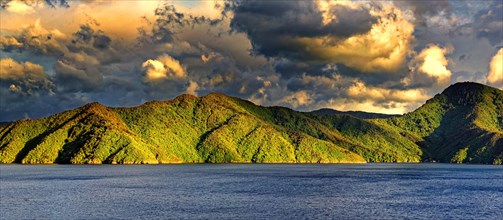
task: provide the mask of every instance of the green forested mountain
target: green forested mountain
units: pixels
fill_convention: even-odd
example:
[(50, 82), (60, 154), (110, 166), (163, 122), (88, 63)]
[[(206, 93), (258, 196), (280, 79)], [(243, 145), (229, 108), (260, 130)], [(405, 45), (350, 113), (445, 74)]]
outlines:
[(456, 83), (426, 102), (423, 106), (412, 112), (402, 116), (376, 120), (372, 122), (397, 131), (415, 142), (423, 149), (423, 160), (460, 163), (466, 162), (475, 163), (488, 163), (501, 164), (503, 160), (503, 91), (495, 88), (476, 83), (464, 82), (466, 83)]
[(503, 143), (503, 96), (501, 90), (474, 83), (459, 83), (450, 87), (414, 112), (389, 118), (363, 119), (344, 114), (322, 114), (298, 112), (287, 108), (257, 106), (250, 102), (216, 93), (201, 97), (183, 95), (169, 101), (155, 101), (131, 108), (113, 108), (94, 103), (42, 119), (17, 121), (0, 127), (0, 162), (5, 163), (199, 163), (246, 162), (269, 163), (352, 163), (375, 162), (418, 162), (422, 160), (434, 160), (449, 162), (501, 163)]

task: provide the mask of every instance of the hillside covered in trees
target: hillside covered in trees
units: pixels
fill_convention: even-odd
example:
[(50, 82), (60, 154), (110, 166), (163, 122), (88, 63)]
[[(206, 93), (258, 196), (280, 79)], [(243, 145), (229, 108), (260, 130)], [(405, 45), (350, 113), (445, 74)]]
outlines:
[(402, 162), (438, 161), (442, 162), (502, 164), (503, 158), (503, 91), (476, 83), (456, 83), (428, 101), (416, 111), (400, 116), (373, 115), (369, 113), (348, 113), (325, 110), (316, 112), (299, 112), (283, 107), (263, 107), (244, 100), (215, 93), (202, 97), (183, 95), (169, 101), (152, 101), (136, 107), (126, 108), (114, 108), (95, 103), (40, 119), (18, 121), (0, 126), (0, 163), (71, 163), (78, 164), (123, 163), (128, 164), (185, 163), (331, 163)]

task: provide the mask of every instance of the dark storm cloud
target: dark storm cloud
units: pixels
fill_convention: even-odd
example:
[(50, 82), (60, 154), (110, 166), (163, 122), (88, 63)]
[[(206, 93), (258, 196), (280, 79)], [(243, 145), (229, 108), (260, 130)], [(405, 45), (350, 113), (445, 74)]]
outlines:
[[(224, 11), (221, 17), (212, 19), (202, 16), (195, 16), (179, 12), (173, 5), (163, 5), (156, 10), (154, 21), (145, 20), (147, 25), (140, 29), (140, 36), (138, 40), (141, 49), (138, 53), (149, 52), (144, 54), (149, 59), (154, 59), (162, 54), (169, 55), (186, 67), (187, 77), (174, 79), (168, 77), (154, 82), (143, 82), (145, 86), (144, 91), (150, 98), (159, 99), (166, 99), (188, 91), (190, 85), (197, 85), (197, 95), (205, 95), (211, 92), (218, 92), (247, 99), (265, 85), (271, 83), (260, 76), (274, 77), (276, 74), (270, 65), (263, 57), (250, 56), (249, 52), (245, 45), (249, 42), (243, 33), (230, 32), (228, 27), (223, 20), (227, 17)], [(143, 62), (148, 59), (144, 58)], [(232, 3), (224, 3), (228, 5)]]
[(85, 24), (80, 26), (80, 30), (74, 33), (75, 38), (73, 42), (76, 43), (79, 41), (81, 41), (85, 43), (92, 44), (95, 48), (100, 49), (105, 49), (109, 47), (112, 41), (110, 37), (106, 35), (103, 31), (99, 30), (94, 30), (89, 24)]
[(47, 4), (52, 7), (58, 7), (56, 6), (65, 7), (69, 7), (69, 4), (67, 0), (45, 0), (46, 4)]
[(477, 37), (482, 38), (487, 38), (492, 45), (501, 45), (503, 40), (503, 2), (497, 0), (487, 9), (482, 10), (477, 13), (474, 18), (475, 23), (474, 24), (474, 28), (476, 32)]
[[(332, 5), (326, 9), (328, 14), (335, 15), (335, 19), (324, 20), (323, 14), (314, 1), (243, 1), (231, 6), (234, 16), (231, 21), (231, 27), (233, 31), (246, 33), (252, 45), (252, 52), (256, 55), (262, 55), (271, 59), (275, 71), (281, 74), (282, 84), (291, 92), (300, 92), (304, 89), (311, 90), (317, 88), (294, 83), (303, 74), (318, 76), (330, 76), (335, 71), (326, 69), (327, 64), (336, 65), (317, 54), (313, 54), (309, 45), (298, 43), (298, 39), (305, 39), (326, 38), (324, 45), (334, 45), (350, 36), (367, 33), (378, 18), (370, 15), (369, 10), (363, 7), (352, 8), (342, 5)], [(344, 72), (354, 76), (362, 73), (346, 67)], [(273, 97), (278, 98), (276, 94), (268, 94), (269, 100)]]
[(1, 111), (0, 120), (5, 121), (9, 121), (16, 120), (24, 118), (38, 118), (47, 116), (47, 114), (61, 111), (61, 108), (58, 107), (60, 100), (54, 101), (51, 102), (51, 99), (45, 98), (46, 96), (25, 96), (18, 93), (14, 93), (11, 91), (2, 87), (0, 90), (0, 99)]
[(103, 77), (101, 73), (101, 69), (99, 65), (86, 63), (87, 62), (66, 62), (59, 60), (54, 64), (53, 68), (56, 73), (55, 77), (60, 89), (66, 92), (88, 91), (100, 88), (102, 85)]
[[(17, 73), (24, 73), (14, 79), (15, 74), (10, 74), (8, 79), (3, 76), (6, 69), (2, 67), (2, 80), (0, 86), (2, 110), (0, 120), (15, 120), (27, 116), (36, 118), (71, 108), (74, 108), (92, 101), (98, 101), (108, 105), (114, 105), (121, 104), (125, 106), (140, 103), (147, 95), (141, 91), (140, 76), (141, 71), (139, 67), (144, 60), (135, 56), (133, 46), (114, 41), (95, 24), (83, 24), (72, 34), (66, 34), (54, 29), (50, 31), (45, 29), (38, 20), (35, 24), (25, 27), (21, 31), (8, 35), (0, 36), (0, 48), (9, 56), (16, 57), (16, 59), (42, 62), (50, 71), (47, 75), (41, 66), (36, 63), (13, 61), (20, 64), (8, 66), (19, 67)], [(2, 61), (2, 65), (12, 63)]]
[(51, 57), (56, 60), (52, 68), (55, 73), (53, 77), (58, 89), (65, 92), (88, 91), (99, 89), (103, 84), (103, 74), (107, 71), (102, 67), (107, 64), (111, 64), (119, 62), (122, 56), (126, 56), (126, 54), (119, 54), (115, 49), (111, 48), (112, 40), (102, 31), (94, 27), (90, 24), (81, 25), (78, 31), (69, 36), (62, 33), (57, 30), (48, 31), (37, 21), (34, 25), (28, 26), (17, 35), (1, 37), (0, 42), (1, 48), (7, 52), (18, 52), (27, 56), (33, 55)]
[[(492, 46), (501, 45), (503, 41), (503, 2), (500, 0), (491, 1), (397, 1), (394, 3), (405, 9), (413, 9), (415, 13), (415, 21), (416, 25), (414, 34), (417, 40), (417, 47), (422, 47), (433, 42), (444, 44), (457, 44), (454, 48), (464, 48), (473, 44), (473, 42), (467, 45), (465, 41), (471, 38), (487, 39)], [(482, 44), (479, 40), (478, 47)], [(415, 11), (417, 7), (420, 11)], [(455, 54), (459, 56), (463, 54)]]
[[(353, 9), (343, 6), (335, 6), (329, 9), (331, 13), (337, 14), (337, 18), (323, 25), (323, 18), (313, 2), (286, 2), (262, 2), (242, 3), (252, 9), (241, 8), (243, 5), (236, 5), (235, 10), (245, 10), (233, 13), (238, 17), (232, 18), (233, 25), (244, 22), (241, 27), (233, 26), (234, 32), (230, 32), (226, 22), (221, 22), (223, 18), (211, 19), (201, 16), (194, 16), (180, 12), (174, 6), (164, 5), (156, 10), (154, 19), (146, 22), (146, 26), (140, 29), (140, 34), (137, 45), (128, 45), (100, 30), (96, 22), (81, 25), (78, 29), (62, 36), (59, 32), (49, 31), (35, 25), (15, 35), (2, 37), (2, 49), (28, 55), (45, 56), (54, 58), (50, 79), (54, 86), (54, 96), (45, 95), (36, 100), (29, 97), (22, 100), (16, 98), (14, 93), (4, 90), (13, 106), (12, 110), (2, 110), (2, 120), (19, 118), (19, 113), (23, 112), (32, 117), (38, 117), (81, 105), (93, 101), (98, 101), (106, 105), (119, 106), (135, 105), (154, 99), (161, 100), (170, 99), (189, 90), (189, 85), (196, 85), (198, 95), (205, 95), (211, 92), (221, 92), (225, 94), (255, 101), (259, 104), (307, 108), (311, 100), (323, 102), (334, 96), (345, 97), (345, 92), (354, 78), (334, 77), (333, 74), (339, 70), (327, 67), (327, 62), (309, 61), (291, 61), (305, 57), (306, 48), (294, 44), (270, 53), (272, 59), (268, 61), (261, 55), (266, 52), (254, 51), (259, 55), (251, 56), (248, 49), (257, 49), (259, 45), (272, 47), (274, 43), (280, 44), (283, 38), (289, 40), (304, 37), (329, 37), (335, 41), (356, 34), (366, 33), (378, 18), (373, 17), (363, 8)], [(143, 81), (144, 71), (140, 66), (149, 59), (156, 59), (163, 54), (171, 56), (187, 68), (187, 77), (179, 79), (164, 79), (153, 83)], [(256, 22), (263, 23), (254, 30), (252, 25), (244, 19), (256, 17)], [(266, 38), (259, 38), (261, 33), (267, 34), (272, 42), (268, 43)], [(301, 76), (304, 71), (318, 77)], [(341, 69), (347, 75), (351, 75), (350, 70)], [(43, 111), (26, 104), (29, 102)], [(267, 9), (268, 4), (278, 8)], [(284, 73), (282, 79), (276, 70)], [(253, 9), (253, 4), (259, 4), (258, 8)], [(285, 60), (284, 64), (274, 60)], [(248, 47), (250, 41), (254, 47)], [(275, 18), (276, 11), (280, 16)]]
[(166, 43), (174, 41), (173, 36), (178, 30), (185, 28), (192, 28), (196, 25), (206, 24), (215, 25), (221, 22), (223, 18), (217, 19), (211, 19), (204, 16), (199, 16), (187, 15), (183, 13), (178, 11), (174, 5), (166, 3), (167, 4), (162, 5), (155, 10), (155, 21), (150, 21), (144, 17), (145, 22), (152, 25), (151, 30), (148, 30), (144, 27), (140, 28), (139, 31), (140, 36), (139, 37), (140, 42)]
[(308, 62), (296, 61), (292, 61), (288, 59), (279, 59), (275, 61), (275, 65), (274, 66), (276, 71), (277, 71), (283, 74), (281, 75), (286, 78), (294, 77), (300, 75), (304, 73), (308, 73), (312, 75), (321, 75), (325, 74), (324, 68), (326, 64), (322, 62)]
[[(443, 21), (441, 12), (450, 13), (445, 1), (426, 1), (424, 6), (416, 2), (405, 2), (406, 6), (413, 11), (402, 11), (394, 6), (401, 3), (348, 1), (343, 4), (331, 4), (322, 10), (318, 4), (322, 1), (233, 1), (224, 3), (222, 14), (201, 12), (198, 4), (194, 13), (211, 14), (212, 18), (191, 15), (191, 11), (168, 4), (162, 5), (144, 17), (135, 42), (133, 32), (128, 33), (129, 39), (123, 38), (122, 33), (104, 23), (102, 27), (95, 21), (75, 27), (62, 33), (34, 26), (10, 35), (0, 35), (0, 48), (10, 54), (21, 54), (12, 57), (17, 60), (29, 60), (45, 67), (54, 94), (40, 90), (39, 95), (23, 96), (9, 89), (10, 84), (3, 85), (0, 91), (4, 104), (8, 103), (10, 107), (1, 110), (0, 120), (18, 119), (24, 113), (31, 117), (40, 117), (94, 101), (113, 106), (126, 106), (137, 105), (150, 100), (165, 100), (189, 92), (202, 96), (214, 91), (250, 100), (263, 105), (281, 105), (302, 110), (310, 110), (323, 107), (332, 107), (344, 110), (369, 110), (398, 108), (402, 111), (411, 110), (425, 100), (430, 91), (428, 82), (418, 85), (416, 81), (406, 85), (401, 81), (410, 75), (408, 64), (427, 42), (421, 44), (414, 50), (415, 43), (427, 37), (419, 34), (412, 20), (429, 24)], [(177, 63), (185, 70), (183, 76), (173, 78), (168, 63)], [(154, 80), (146, 81), (145, 77), (149, 70), (158, 72), (152, 75)], [(172, 62), (163, 62), (162, 56), (173, 58)], [(119, 28), (128, 24), (117, 20)], [(29, 59), (30, 56), (51, 59)], [(148, 69), (142, 65), (149, 61)], [(102, 3), (92, 7), (104, 7)], [(103, 31), (99, 28), (110, 28)]]
[[(5, 121), (27, 117), (35, 116), (36, 117), (44, 116), (48, 113), (40, 108), (46, 109), (43, 102), (39, 101), (52, 96), (54, 95), (55, 85), (50, 77), (40, 65), (28, 61), (24, 62), (19, 62), (10, 58), (5, 58), (5, 57), (0, 60), (0, 104), (1, 108), (0, 120)], [(38, 112), (40, 114), (34, 115)]]
[(378, 18), (374, 16), (370, 15), (368, 9), (361, 8), (355, 9), (345, 6), (338, 5), (334, 6), (329, 9), (329, 13), (336, 15), (337, 19), (333, 20), (329, 23), (323, 28), (319, 28), (322, 30), (321, 34), (325, 33), (331, 36), (345, 38), (353, 35), (365, 33), (369, 31), (372, 25), (376, 22)]
[[(287, 81), (287, 89), (294, 92), (299, 91), (306, 90), (316, 90), (324, 95), (331, 96), (327, 94), (332, 94), (332, 95), (341, 93), (342, 85), (346, 84), (348, 83), (344, 81), (349, 78), (342, 79), (336, 75), (316, 76), (312, 76), (304, 74), (299, 77), (292, 78)], [(318, 98), (324, 99), (330, 97), (320, 97), (318, 94)]]
[(339, 5), (331, 7), (329, 12), (337, 14), (337, 19), (333, 19), (328, 23), (324, 25), (322, 15), (316, 7), (315, 2), (309, 1), (246, 1), (236, 4), (233, 9), (234, 15), (231, 24), (233, 30), (247, 34), (253, 46), (254, 52), (261, 54), (267, 57), (284, 57), (296, 59), (313, 59), (307, 56), (305, 52), (309, 49), (295, 43), (296, 38), (309, 37), (323, 37), (327, 36), (339, 38), (345, 38), (352, 35), (364, 33), (370, 30), (372, 24), (376, 22), (377, 18), (370, 15), (368, 11), (364, 9), (352, 9), (348, 7)]
[[(238, 85), (232, 79), (248, 80), (241, 76), (241, 70), (236, 67), (233, 61), (222, 63), (217, 59), (204, 63), (201, 59), (201, 54), (210, 54), (216, 47), (199, 43), (204, 41), (196, 40), (188, 42), (179, 36), (184, 32), (220, 24), (221, 19), (212, 19), (201, 16), (186, 15), (177, 11), (173, 6), (162, 5), (155, 12), (155, 19), (149, 23), (140, 37), (148, 38), (148, 41), (125, 42), (118, 38), (113, 38), (99, 28), (99, 22), (93, 20), (89, 23), (80, 25), (73, 33), (63, 33), (56, 29), (48, 30), (38, 21), (29, 26), (23, 27), (18, 31), (0, 36), (0, 48), (9, 56), (31, 60), (43, 60), (29, 57), (42, 57), (51, 58), (47, 67), (51, 70), (49, 75), (39, 71), (42, 67), (36, 64), (24, 64), (29, 67), (36, 66), (40, 68), (35, 72), (40, 74), (34, 74), (32, 70), (25, 76), (14, 79), (2, 79), (0, 90), (2, 97), (2, 106), (0, 120), (12, 120), (23, 118), (25, 114), (30, 117), (40, 117), (70, 108), (74, 108), (91, 101), (98, 101), (106, 105), (117, 106), (126, 106), (137, 105), (153, 99), (160, 100), (170, 99), (189, 90), (189, 86), (196, 89), (198, 84), (213, 88), (217, 88), (219, 84)], [(182, 61), (182, 65), (192, 62), (191, 69), (198, 69), (190, 78), (170, 79), (160, 80), (154, 83), (148, 83), (143, 80), (144, 72), (141, 65), (148, 60), (156, 58), (163, 54), (172, 54), (174, 58)], [(219, 90), (203, 88), (202, 95)], [(45, 76), (37, 81), (32, 78), (36, 76)], [(200, 39), (217, 37), (201, 35)], [(239, 86), (232, 86), (227, 88), (239, 90)], [(212, 44), (222, 44), (211, 40)], [(250, 87), (250, 91), (255, 91), (255, 87)], [(45, 107), (51, 102), (51, 108)], [(237, 94), (237, 92), (230, 92), (227, 94)], [(221, 48), (228, 49), (228, 45)], [(228, 92), (226, 88), (221, 92)], [(31, 96), (38, 96), (36, 100)], [(218, 76), (223, 76), (220, 80)]]
[(121, 55), (110, 46), (112, 42), (111, 38), (101, 30), (97, 30), (90, 24), (80, 25), (80, 29), (73, 34), (73, 39), (69, 42), (64, 42), (64, 46), (66, 50), (63, 56), (58, 57), (58, 61), (54, 64), (53, 68), (55, 72), (55, 78), (60, 90), (67, 92), (86, 91), (90, 91), (100, 89), (104, 86), (103, 81), (103, 76), (106, 72), (104, 68), (106, 64), (113, 64), (121, 61), (121, 56), (125, 56), (126, 54)]
[(448, 0), (443, 0), (425, 1), (423, 0), (403, 0), (394, 2), (397, 6), (405, 9), (409, 9), (413, 11), (416, 25), (426, 26), (427, 24), (426, 20), (430, 17), (438, 14), (443, 11), (450, 15), (451, 6)]
[(454, 81), (459, 82), (471, 81), (472, 82), (482, 82), (486, 81), (486, 74), (488, 73), (478, 72), (459, 71), (455, 71), (457, 72), (453, 72), (453, 77)]
[(94, 36), (94, 40), (93, 45), (95, 48), (101, 49), (105, 49), (109, 47), (111, 42), (111, 38), (106, 35), (102, 33), (98, 33)]
[[(287, 80), (287, 88), (292, 91), (298, 91), (307, 88), (315, 89), (318, 87), (309, 87), (304, 84), (292, 83), (301, 78), (298, 77), (308, 74), (309, 75), (319, 77), (329, 77), (336, 73), (349, 79), (358, 79), (369, 85), (378, 86), (383, 86), (387, 88), (401, 89), (405, 89), (405, 85), (399, 81), (407, 75), (409, 71), (405, 65), (398, 73), (391, 74), (387, 72), (376, 72), (371, 74), (367, 74), (339, 63), (311, 62), (293, 61), (286, 59), (280, 59), (275, 61), (274, 66), (276, 71), (281, 73), (282, 79)], [(319, 90), (323, 92), (323, 89)], [(328, 93), (330, 97), (330, 93)]]
[(406, 66), (402, 67), (398, 73), (392, 73), (381, 71), (383, 72), (377, 72), (370, 74), (366, 74), (359, 71), (353, 68), (348, 67), (343, 64), (337, 64), (337, 72), (342, 75), (352, 78), (357, 78), (361, 80), (370, 85), (383, 86), (384, 84), (388, 84), (392, 82), (394, 88), (400, 87), (401, 89), (405, 89), (405, 88), (400, 81), (402, 78), (406, 76), (409, 72)]
[[(254, 94), (262, 87), (263, 87), (267, 77), (274, 77), (276, 74), (271, 66), (248, 68), (244, 65), (240, 64), (238, 60), (231, 56), (223, 56), (220, 52), (224, 51), (213, 50), (212, 52), (199, 52), (199, 54), (204, 53), (196, 57), (190, 55), (180, 56), (177, 58), (183, 63), (188, 66), (187, 71), (189, 75), (187, 79), (198, 83), (198, 89), (197, 93), (200, 95), (205, 95), (212, 92), (218, 92), (246, 99)], [(199, 45), (199, 50), (204, 51), (211, 50), (206, 47)], [(205, 46), (213, 46), (207, 44)], [(206, 58), (205, 54), (209, 54)]]

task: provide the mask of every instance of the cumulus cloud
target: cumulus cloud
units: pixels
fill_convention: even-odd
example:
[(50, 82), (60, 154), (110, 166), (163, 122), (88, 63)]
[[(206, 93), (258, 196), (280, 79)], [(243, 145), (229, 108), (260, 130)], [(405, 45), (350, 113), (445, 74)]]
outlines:
[(413, 86), (422, 86), (422, 87), (433, 84), (441, 86), (447, 86), (451, 81), (451, 77), (452, 73), (447, 67), (449, 63), (445, 55), (451, 53), (453, 49), (449, 47), (443, 48), (437, 45), (431, 44), (422, 50), (414, 59), (410, 64), (411, 75), (403, 80), (406, 85)]
[(45, 72), (43, 67), (37, 64), (32, 63), (27, 61), (27, 62), (18, 63), (18, 62), (12, 59), (7, 57), (0, 60), (0, 78), (1, 82), (0, 85), (7, 88), (11, 91), (17, 93), (28, 95), (34, 95), (39, 92), (53, 93), (54, 85), (47, 74)]
[[(20, 30), (11, 34), (0, 36), (0, 48), (7, 52), (12, 52), (29, 53), (60, 58), (69, 54), (73, 55), (81, 53), (85, 53), (89, 55), (94, 55), (98, 56), (103, 55), (103, 50), (109, 49), (112, 42), (111, 38), (102, 31), (91, 24), (82, 24), (77, 31), (72, 34), (66, 34), (57, 29), (48, 30), (42, 26), (42, 19), (38, 19), (32, 24), (22, 26)], [(108, 61), (111, 54), (107, 54), (108, 55), (99, 58)]]
[(421, 51), (421, 53), (416, 58), (424, 62), (422, 64), (419, 68), (420, 71), (432, 77), (437, 78), (439, 82), (443, 82), (442, 84), (448, 83), (450, 79), (451, 73), (447, 68), (448, 62), (444, 55), (450, 51), (445, 48), (441, 48), (437, 46), (433, 45)]
[[(111, 46), (112, 40), (103, 31), (97, 30), (90, 24), (81, 25), (77, 31), (72, 34), (67, 34), (63, 33), (57, 29), (48, 30), (42, 26), (40, 18), (33, 23), (24, 27), (17, 33), (10, 35), (0, 37), (0, 48), (7, 52), (14, 53), (19, 53), (23, 56), (30, 56), (51, 58), (53, 61), (52, 69), (55, 74), (54, 78), (59, 90), (69, 92), (88, 91), (99, 89), (103, 84), (104, 75), (107, 71), (106, 65), (116, 63), (121, 60), (121, 56), (125, 58), (130, 53), (124, 53), (120, 54)], [(123, 47), (121, 52), (127, 47)]]
[(499, 49), (499, 50), (492, 58), (489, 64), (489, 71), (487, 77), (487, 83), (498, 87), (502, 89), (503, 89), (503, 49)]
[(381, 16), (378, 22), (372, 26), (372, 29), (366, 34), (353, 36), (344, 40), (340, 43), (333, 46), (323, 47), (323, 39), (315, 39), (304, 41), (308, 45), (317, 45), (315, 53), (319, 53), (321, 57), (331, 61), (342, 63), (349, 67), (365, 72), (371, 72), (388, 71), (393, 72), (399, 70), (404, 63), (406, 57), (410, 51), (410, 44), (413, 38), (412, 34), (414, 29), (412, 24), (403, 18), (401, 12), (392, 9), (388, 9), (380, 13)]
[(23, 43), (19, 42), (16, 38), (12, 37), (6, 37), (0, 36), (0, 49), (6, 51), (11, 51), (15, 49), (23, 47)]
[(145, 71), (145, 76), (148, 81), (153, 81), (161, 79), (167, 79), (186, 78), (186, 73), (185, 68), (181, 65), (179, 61), (174, 58), (166, 54), (161, 56), (154, 60), (150, 59), (141, 64)]
[[(410, 49), (414, 28), (412, 24), (405, 19), (401, 11), (387, 4), (376, 7), (372, 7), (364, 3), (355, 3), (351, 6), (336, 4), (328, 4), (320, 9), (314, 2), (296, 1), (287, 3), (281, 2), (271, 2), (254, 1), (241, 4), (234, 10), (234, 15), (231, 25), (235, 30), (247, 33), (251, 41), (255, 52), (270, 57), (278, 57), (298, 61), (309, 61), (341, 63), (349, 67), (365, 72), (396, 71), (401, 68)], [(332, 17), (328, 19), (326, 13), (330, 13)]]
[(64, 52), (64, 48), (63, 41), (67, 40), (67, 36), (56, 28), (50, 31), (42, 27), (40, 19), (37, 19), (34, 24), (31, 24), (22, 29), (20, 33), (14, 36), (0, 36), (0, 46), (3, 50), (8, 51), (12, 51), (16, 50), (23, 51), (32, 51), (36, 53), (46, 54), (50, 54), (55, 56), (59, 56)]

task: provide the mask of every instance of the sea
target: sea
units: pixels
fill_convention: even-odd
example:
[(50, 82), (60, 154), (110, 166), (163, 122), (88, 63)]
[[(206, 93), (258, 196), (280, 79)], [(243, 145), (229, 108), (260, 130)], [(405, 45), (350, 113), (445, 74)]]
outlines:
[(357, 165), (343, 164), (195, 164), (173, 165), (0, 165), (0, 219), (12, 219), (499, 219), (503, 219), (503, 166), (442, 164), (430, 163), (402, 164), (370, 163)]

